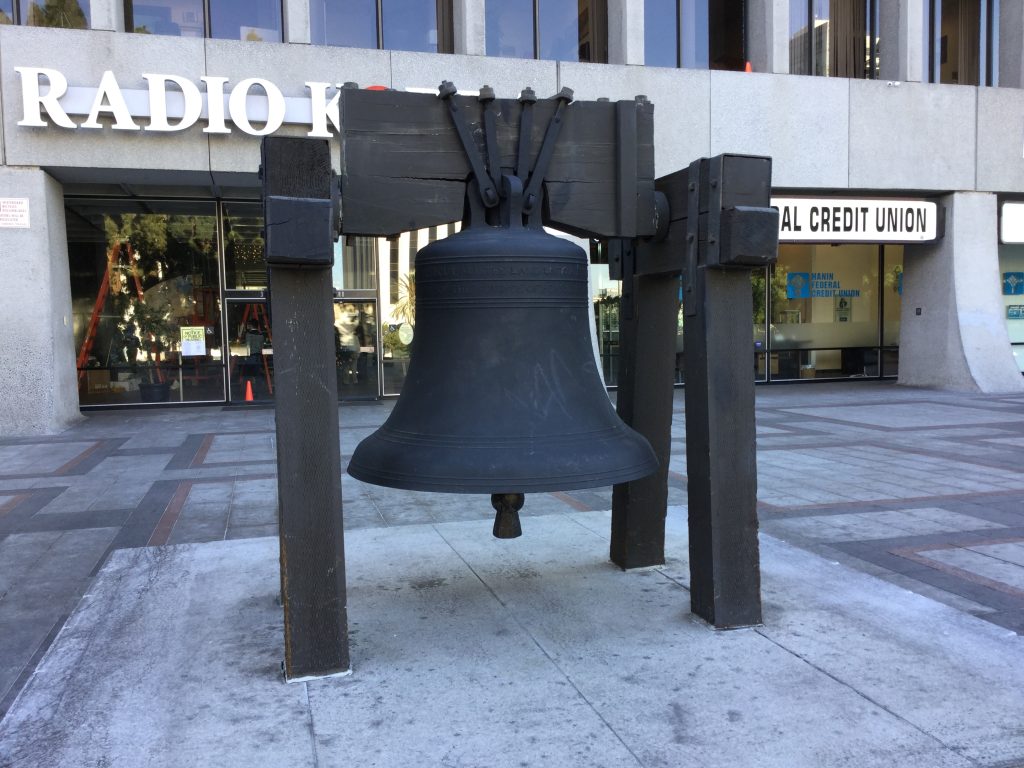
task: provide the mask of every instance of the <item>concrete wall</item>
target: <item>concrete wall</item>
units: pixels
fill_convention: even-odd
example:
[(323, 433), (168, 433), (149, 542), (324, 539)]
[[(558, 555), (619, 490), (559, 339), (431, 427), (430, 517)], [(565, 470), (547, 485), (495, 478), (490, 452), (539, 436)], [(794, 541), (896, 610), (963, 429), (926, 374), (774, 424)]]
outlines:
[[(71, 85), (95, 87), (106, 70), (112, 71), (123, 89), (145, 89), (144, 73), (173, 73), (198, 82), (203, 75), (228, 77), (231, 85), (247, 77), (263, 77), (275, 83), (287, 97), (306, 97), (305, 81), (434, 88), (445, 78), (468, 90), (490, 83), (500, 95), (514, 97), (528, 84), (545, 97), (564, 85), (574, 89), (579, 99), (649, 97), (655, 104), (658, 173), (684, 166), (697, 155), (725, 151), (772, 155), (778, 188), (845, 189), (944, 193), (954, 189), (1024, 193), (1024, 133), (1024, 90), (781, 75), (496, 59), (490, 57), (347, 49), (320, 46), (189, 39), (105, 32), (0, 27), (0, 99), (4, 105), (3, 146), (7, 165), (45, 167), (60, 179), (82, 176), (65, 169), (88, 169), (92, 182), (198, 184), (255, 187), (259, 140), (235, 130), (231, 135), (205, 135), (201, 124), (177, 133), (21, 127), (21, 84), (15, 66), (49, 67), (67, 74)], [(302, 135), (302, 126), (286, 126), (280, 133)]]
[(993, 194), (973, 193), (955, 193), (942, 199), (946, 212), (946, 236), (933, 244), (905, 247), (900, 339), (900, 361), (899, 382), (907, 385), (989, 393), (1024, 391), (1024, 381), (1014, 361), (1006, 326), (1000, 292), (998, 250), (994, 234), (997, 224), (997, 200)]
[(0, 197), (28, 199), (30, 228), (0, 228), (0, 271), (3, 289), (0, 298), (0, 433), (4, 436), (57, 432), (79, 419), (74, 343), (72, 338), (70, 284), (62, 188), (40, 169), (18, 168), (0, 168)]

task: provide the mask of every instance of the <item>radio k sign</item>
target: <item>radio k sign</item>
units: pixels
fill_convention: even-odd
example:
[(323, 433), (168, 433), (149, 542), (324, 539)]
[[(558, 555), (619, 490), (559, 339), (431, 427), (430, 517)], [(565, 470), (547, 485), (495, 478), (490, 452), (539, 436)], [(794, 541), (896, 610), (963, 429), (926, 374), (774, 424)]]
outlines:
[[(100, 117), (110, 117), (112, 130), (159, 132), (184, 131), (203, 119), (207, 123), (202, 132), (212, 134), (230, 134), (232, 124), (248, 135), (262, 136), (274, 133), (285, 123), (309, 125), (308, 137), (331, 138), (340, 128), (338, 105), (340, 84), (306, 81), (307, 98), (286, 97), (276, 84), (261, 78), (247, 78), (230, 87), (227, 77), (204, 76), (199, 79), (203, 88), (187, 78), (171, 74), (143, 74), (147, 89), (122, 89), (112, 71), (105, 71), (97, 87), (70, 87), (66, 77), (54, 68), (14, 67), (21, 80), (23, 113), (17, 124), (24, 127), (47, 127), (51, 124), (66, 129), (103, 129)], [(73, 121), (71, 115), (86, 117), (81, 123)], [(136, 121), (140, 118), (147, 120), (144, 125)], [(328, 98), (329, 89), (336, 91)]]

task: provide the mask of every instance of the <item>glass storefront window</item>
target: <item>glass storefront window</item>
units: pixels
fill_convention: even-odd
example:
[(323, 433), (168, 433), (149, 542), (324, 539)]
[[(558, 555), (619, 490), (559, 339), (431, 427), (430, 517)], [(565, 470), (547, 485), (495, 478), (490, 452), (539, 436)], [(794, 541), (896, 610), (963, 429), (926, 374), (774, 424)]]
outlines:
[(379, 393), (376, 301), (354, 301), (343, 299), (335, 301), (333, 309), (336, 349), (338, 399), (374, 399)]
[(877, 245), (810, 245), (780, 244), (778, 261), (772, 271), (770, 292), (771, 308), (771, 377), (777, 379), (879, 376), (879, 249)]
[(500, 3), (487, 3), (485, 9), (486, 41), (487, 55), (517, 58), (533, 58), (568, 61), (607, 62), (607, 0), (505, 0)]
[(27, 26), (54, 27), (77, 29), (88, 29), (90, 25), (90, 0), (17, 0), (0, 0), (0, 24), (19, 24)]
[(1000, 245), (999, 251), (1000, 273), (1004, 311), (1013, 354), (1020, 370), (1024, 373), (1024, 245)]
[(225, 284), (228, 289), (239, 290), (259, 290), (267, 288), (267, 270), (264, 253), (262, 205), (256, 203), (225, 203), (223, 207), (224, 215), (224, 238)]
[(216, 401), (224, 398), (216, 212), (214, 203), (67, 200), (66, 210), (73, 321), (81, 404), (85, 405), (160, 402)]
[(929, 59), (926, 71), (930, 73), (931, 82), (972, 85), (996, 85), (998, 81), (998, 30), (999, 0), (929, 0), (926, 18), (926, 28), (930, 37), (930, 44), (927, 48)]
[(274, 392), (273, 375), (273, 353), (272, 332), (265, 300), (228, 300), (226, 309), (228, 342), (228, 380), (230, 400), (234, 402), (257, 402), (271, 400)]
[(878, 75), (879, 53), (877, 0), (794, 0), (790, 5), (790, 73), (797, 74), (857, 78), (874, 78)]
[(208, 37), (220, 39), (279, 42), (283, 40), (281, 0), (141, 0), (128, 0), (125, 4), (126, 30), (141, 33), (194, 37)]
[(437, 0), (431, 3), (420, 0), (352, 0), (313, 0), (310, 4), (311, 38), (313, 44), (440, 53), (453, 53), (453, 15), (452, 0)]

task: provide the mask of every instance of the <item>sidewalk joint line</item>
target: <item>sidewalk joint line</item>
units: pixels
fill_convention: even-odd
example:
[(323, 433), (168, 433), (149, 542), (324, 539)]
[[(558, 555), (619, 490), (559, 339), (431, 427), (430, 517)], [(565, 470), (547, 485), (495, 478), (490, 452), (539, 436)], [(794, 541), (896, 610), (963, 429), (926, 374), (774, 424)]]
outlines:
[(526, 627), (515, 613), (508, 605), (481, 576), (458, 550), (451, 543), (438, 528), (437, 524), (432, 524), (433, 528), (442, 539), (499, 604), (506, 609), (508, 615), (515, 624), (519, 627), (576, 693), (579, 698), (585, 703), (605, 727), (620, 743), (641, 768), (645, 768), (645, 764), (584, 693), (580, 689), (575, 682), (540, 642), (536, 636)]
[(983, 764), (946, 743), (936, 735), (924, 729), (866, 693), (797, 652), (787, 647), (777, 640), (767, 634), (764, 627), (754, 627), (754, 632), (761, 636), (774, 645), (855, 694), (938, 744), (945, 750), (962, 758), (979, 767), (983, 768)]

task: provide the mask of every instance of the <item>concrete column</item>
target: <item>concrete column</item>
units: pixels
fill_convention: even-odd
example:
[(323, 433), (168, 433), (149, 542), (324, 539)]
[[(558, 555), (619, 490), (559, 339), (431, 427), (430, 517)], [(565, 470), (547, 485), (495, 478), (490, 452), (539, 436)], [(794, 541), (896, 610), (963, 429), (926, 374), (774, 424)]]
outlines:
[(1024, 0), (1001, 0), (999, 22), (999, 61), (998, 86), (1024, 88)]
[(311, 43), (310, 8), (310, 0), (284, 0), (283, 7), (284, 42), (290, 43), (307, 44)]
[(1015, 363), (1003, 314), (997, 240), (997, 198), (993, 193), (961, 192), (944, 197), (941, 203), (946, 208), (946, 228), (944, 238), (934, 243), (905, 247), (901, 317), (899, 383), (908, 385), (987, 393), (1024, 391), (1024, 379)]
[(904, 81), (921, 82), (926, 79), (924, 69), (924, 14), (925, 0), (895, 0), (879, 4), (880, 70), (880, 79), (894, 81)]
[(91, 29), (122, 32), (126, 31), (125, 25), (124, 4), (123, 0), (90, 0), (90, 19)]
[(0, 433), (5, 436), (56, 433), (80, 418), (72, 325), (69, 268), (62, 186), (39, 168), (0, 168), (0, 197), (28, 201), (29, 222), (28, 228), (0, 228), (0, 272), (3, 276), (3, 295), (0, 301)]
[(789, 59), (789, 0), (747, 0), (747, 56), (754, 72), (777, 73), (788, 73), (790, 64)]
[(644, 0), (607, 0), (608, 26), (608, 64), (624, 64), (643, 65), (645, 60), (644, 39)]
[[(472, 55), (486, 55), (486, 35), (485, 8), (486, 0), (456, 0), (453, 4), (453, 19), (454, 53)], [(495, 3), (501, 0), (490, 0)]]

